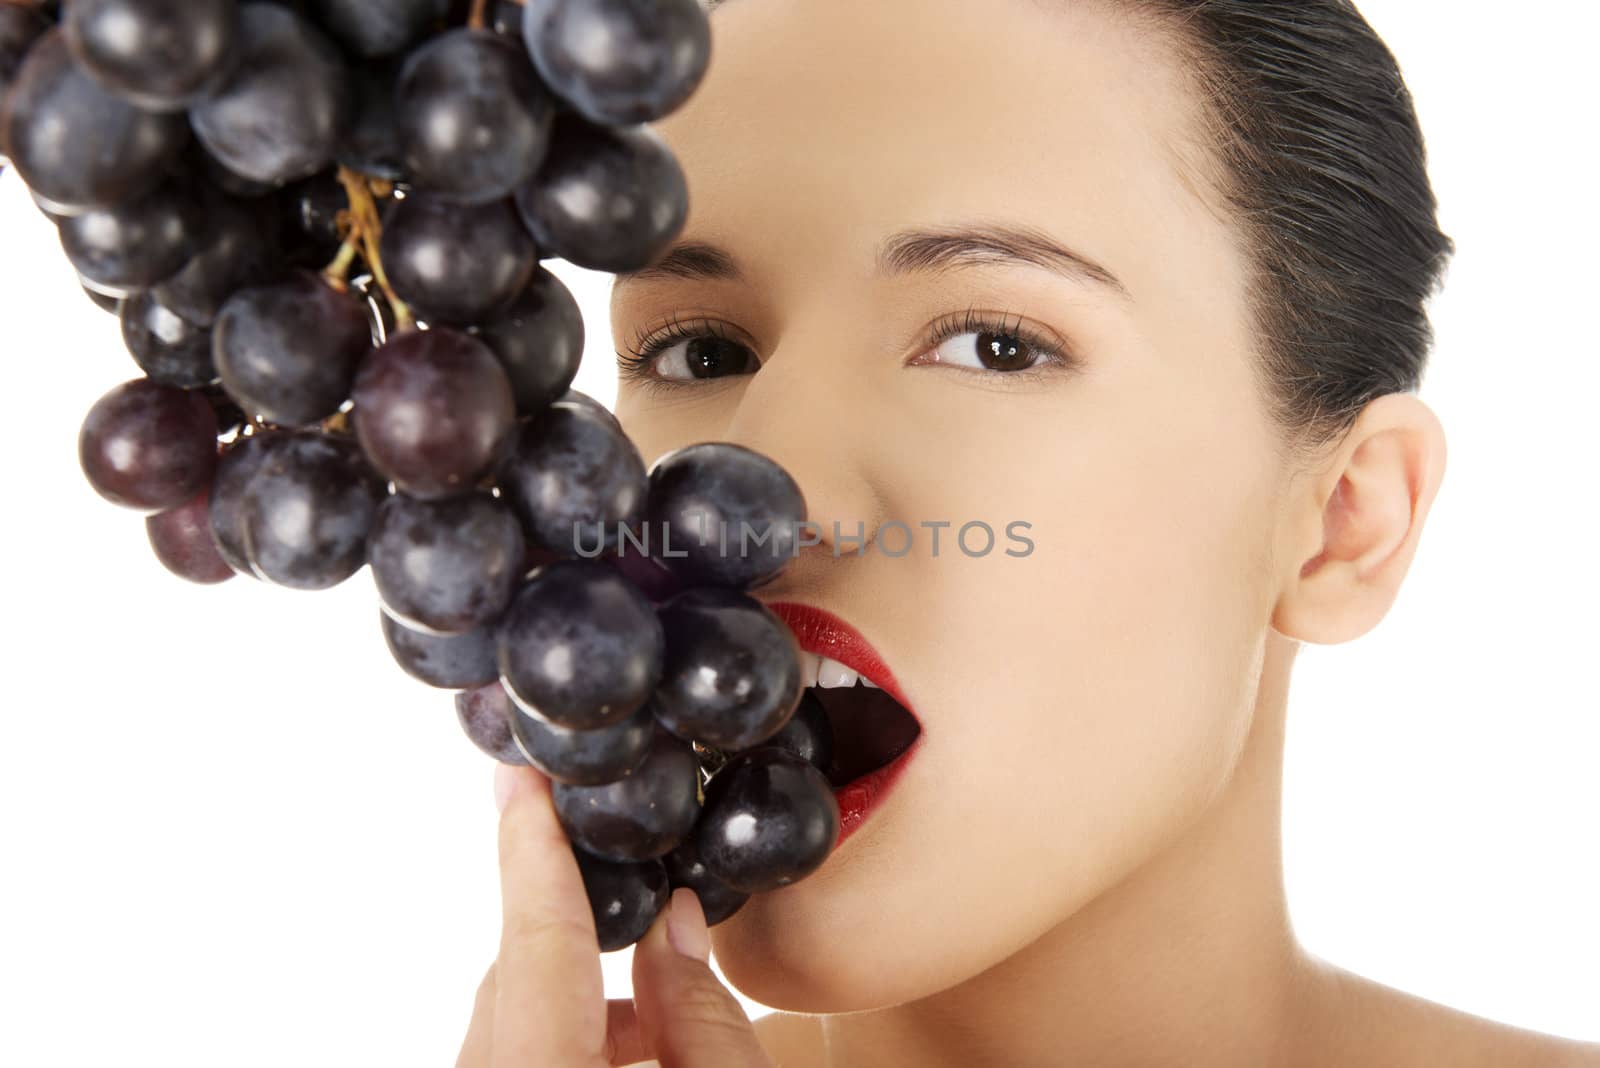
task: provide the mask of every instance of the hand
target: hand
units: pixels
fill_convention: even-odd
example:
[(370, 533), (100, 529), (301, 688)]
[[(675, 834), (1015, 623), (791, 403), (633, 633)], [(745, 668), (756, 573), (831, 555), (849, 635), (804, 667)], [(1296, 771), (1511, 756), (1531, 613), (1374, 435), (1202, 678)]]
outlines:
[(532, 767), (497, 764), (495, 797), (505, 799), (499, 830), (503, 930), (498, 954), (481, 983), (456, 1068), (611, 1068), (656, 1059), (662, 1068), (774, 1068), (742, 1008), (709, 968), (709, 936), (697, 897), (686, 886), (677, 889), (646, 935), (633, 947), (633, 999), (605, 999), (593, 914), (571, 847), (552, 805), (549, 780)]

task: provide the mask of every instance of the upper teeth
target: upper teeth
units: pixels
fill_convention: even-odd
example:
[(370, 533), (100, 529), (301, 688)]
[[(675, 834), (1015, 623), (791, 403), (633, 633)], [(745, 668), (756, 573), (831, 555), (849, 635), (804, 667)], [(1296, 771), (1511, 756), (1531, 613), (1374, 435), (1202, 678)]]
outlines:
[(836, 688), (853, 687), (859, 683), (870, 688), (878, 688), (871, 680), (837, 661), (814, 653), (802, 651), (800, 655), (801, 677), (802, 685), (806, 687)]

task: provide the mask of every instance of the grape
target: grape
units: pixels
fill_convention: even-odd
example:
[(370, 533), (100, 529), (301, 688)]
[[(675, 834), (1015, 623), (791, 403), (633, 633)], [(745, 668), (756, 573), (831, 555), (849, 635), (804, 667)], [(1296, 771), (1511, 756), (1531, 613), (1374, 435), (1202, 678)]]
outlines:
[(455, 694), (455, 704), (458, 721), (470, 740), (482, 751), (500, 763), (527, 767), (531, 763), (519, 747), (511, 726), (511, 714), (515, 706), (496, 677), (492, 681)]
[(338, 225), (338, 214), (346, 208), (346, 193), (333, 171), (326, 171), (286, 186), (276, 199), (276, 216), (280, 244), (285, 259), (294, 266), (320, 268), (331, 260), (340, 248), (342, 240)]
[(217, 584), (234, 577), (235, 571), (220, 554), (212, 537), (209, 519), (209, 493), (203, 490), (188, 502), (146, 518), (147, 535), (157, 559), (174, 574), (199, 584)]
[(397, 295), (430, 323), (472, 323), (509, 305), (525, 288), (537, 263), (536, 250), (523, 228), (509, 199), (474, 205), (450, 203), (432, 195), (415, 194), (393, 204), (385, 215), (380, 255)]
[(833, 760), (834, 740), (831, 725), (821, 700), (806, 688), (794, 713), (781, 730), (759, 744), (763, 747), (778, 748), (798, 756), (826, 774)]
[(828, 781), (818, 769), (790, 752), (762, 747), (736, 754), (707, 782), (702, 813), (694, 831), (694, 845), (708, 872), (735, 890), (751, 893), (764, 892), (791, 884), (819, 868), (837, 841), (840, 829), (838, 805)]
[(396, 493), (381, 503), (369, 536), (369, 558), (379, 595), (392, 616), (409, 628), (439, 634), (460, 634), (499, 617), (508, 605), (523, 573), (524, 536), (515, 516), (498, 498), (480, 491), (437, 501), (421, 501)]
[(432, 635), (407, 628), (380, 608), (381, 625), (390, 652), (402, 669), (420, 681), (437, 688), (458, 689), (484, 686), (496, 680), (496, 630), (493, 624), (459, 635)]
[(417, 188), (465, 201), (480, 202), (505, 198), (537, 171), (547, 152), (556, 102), (539, 82), (526, 53), (518, 44), (489, 30), (457, 29), (437, 36), (411, 54), (401, 70), (395, 96), (404, 161)]
[(181, 161), (183, 169), (188, 173), (200, 175), (211, 186), (234, 197), (245, 199), (257, 199), (277, 191), (280, 187), (275, 183), (261, 182), (236, 174), (211, 155), (197, 139), (192, 139), (186, 148)]
[(87, 283), (80, 283), (84, 293), (95, 305), (103, 310), (120, 317), (124, 302), (124, 298), (100, 292), (92, 288)]
[(245, 485), (239, 511), (241, 531), (249, 560), (259, 577), (284, 587), (307, 590), (328, 589), (349, 577), (366, 564), (366, 541), (374, 515), (386, 489), (352, 440), (306, 429), (275, 434), (266, 443), (266, 450)]
[(515, 700), (561, 726), (577, 730), (604, 727), (626, 719), (648, 700), (660, 677), (664, 640), (662, 626), (648, 600), (616, 571), (596, 562), (564, 559), (540, 568), (522, 585), (501, 623), (498, 656), (500, 675)]
[(298, 271), (282, 282), (239, 290), (223, 306), (213, 329), (213, 357), (224, 388), (245, 408), (281, 425), (309, 425), (329, 416), (339, 409), (349, 394), (357, 364), (370, 349), (371, 331), (362, 307), (347, 294), (338, 293), (310, 272)]
[(239, 57), (222, 86), (192, 107), (189, 117), (196, 136), (221, 163), (239, 175), (260, 182), (279, 183), (311, 175), (334, 161), (339, 142), (352, 118), (353, 105), (343, 62), (334, 45), (313, 25), (286, 7), (257, 2), (239, 5)]
[(661, 861), (615, 862), (585, 854), (581, 849), (573, 849), (574, 854), (594, 919), (599, 952), (611, 952), (636, 943), (650, 928), (666, 904), (670, 891), (667, 875)]
[(557, 399), (584, 405), (599, 415), (607, 419), (620, 430), (622, 429), (620, 422), (613, 413), (597, 400), (589, 395), (575, 389), (569, 388)]
[(181, 110), (224, 73), (234, 51), (238, 29), (237, 6), (234, 0), (71, 0), (63, 23), (69, 46), (86, 71), (107, 88), (141, 106), (158, 111)]
[(708, 927), (718, 924), (738, 911), (749, 898), (750, 894), (730, 888), (707, 869), (697, 850), (694, 836), (690, 835), (663, 858), (671, 889), (686, 885), (694, 891), (701, 905)]
[(161, 182), (167, 165), (177, 157), (188, 141), (189, 129), (181, 115), (154, 113), (137, 108), (98, 84), (73, 63), (61, 29), (52, 28), (36, 41), (16, 75), (0, 123), (0, 144), (33, 194), (67, 210), (110, 205), (148, 192)]
[(510, 384), (491, 351), (469, 335), (447, 328), (402, 332), (368, 354), (358, 368), (352, 389), (352, 421), (359, 439), (371, 460), (401, 491), (425, 500), (469, 491), (501, 458), (516, 423)]
[(188, 194), (171, 182), (142, 197), (109, 207), (94, 208), (60, 221), (59, 238), (69, 260), (82, 277), (105, 287), (132, 289), (150, 286), (178, 272), (194, 252), (202, 228)]
[(653, 602), (660, 603), (681, 592), (683, 588), (676, 578), (656, 561), (632, 549), (631, 544), (625, 544), (619, 551), (602, 555), (599, 559), (624, 575)]
[(404, 51), (446, 17), (450, 0), (310, 0), (311, 11), (316, 20), (354, 55), (365, 58), (393, 55)]
[(0, 101), (4, 98), (30, 46), (49, 28), (49, 24), (28, 8), (16, 5), (0, 4)]
[(205, 229), (197, 244), (197, 251), (180, 270), (155, 286), (153, 292), (162, 305), (199, 327), (210, 328), (225, 301), (238, 289), (270, 281), (278, 271), (276, 234), (271, 232), (259, 209), (227, 196), (211, 195), (205, 205)]
[(627, 718), (613, 725), (579, 730), (563, 727), (534, 712), (518, 705), (508, 697), (510, 723), (515, 740), (534, 766), (554, 781), (574, 785), (598, 785), (617, 781), (635, 772), (647, 757), (657, 730), (651, 707), (647, 702)]
[(711, 56), (711, 32), (708, 17), (695, 0), (525, 0), (523, 39), (541, 78), (566, 104), (592, 122), (613, 125), (645, 123), (664, 117), (687, 101), (706, 74)]
[(80, 463), (90, 484), (102, 496), (113, 503), (149, 513), (158, 512), (183, 504), (208, 485), (217, 466), (216, 421), (209, 404), (197, 395), (143, 378), (123, 383), (104, 394), (89, 411), (79, 435)]
[(492, 0), (491, 7), (490, 27), (497, 33), (510, 37), (521, 44), (522, 37), (523, 5), (521, 0)]
[(678, 737), (730, 750), (739, 750), (761, 743), (781, 730), (798, 707), (802, 692), (798, 645), (790, 629), (763, 604), (743, 593), (713, 586), (686, 590), (659, 607), (659, 615), (666, 638), (661, 680), (656, 691), (658, 720)]
[(687, 446), (660, 456), (650, 470), (647, 521), (653, 534), (667, 528), (672, 549), (684, 555), (662, 558), (663, 564), (687, 584), (750, 589), (772, 580), (799, 551), (799, 535), (806, 517), (806, 503), (797, 482), (778, 464), (762, 454), (733, 443), (715, 442)]
[(219, 437), (237, 433), (249, 421), (248, 417), (232, 398), (222, 389), (219, 383), (213, 383), (199, 387), (193, 387), (193, 391), (203, 396), (212, 407), (216, 417)]
[(690, 745), (653, 726), (651, 744), (645, 758), (630, 774), (613, 782), (587, 786), (552, 782), (551, 793), (558, 819), (574, 845), (600, 858), (619, 861), (640, 861), (663, 856), (692, 833), (700, 810), (698, 766)]
[(220, 555), (237, 572), (259, 578), (252, 567), (244, 530), (243, 509), (245, 491), (269, 450), (269, 442), (282, 432), (266, 431), (239, 438), (222, 452), (211, 488), (209, 509), (212, 534)]
[(377, 60), (355, 69), (352, 82), (354, 122), (339, 148), (338, 159), (341, 164), (364, 174), (399, 182), (406, 178), (399, 145), (398, 120), (393, 104), (398, 67), (394, 62)]
[(133, 359), (149, 379), (166, 385), (187, 388), (208, 384), (218, 379), (212, 358), (212, 341), (210, 332), (187, 321), (160, 303), (150, 291), (135, 294), (121, 303), (120, 316), (122, 336)]
[(565, 555), (595, 555), (602, 549), (615, 550), (620, 541), (619, 526), (636, 524), (643, 514), (647, 484), (644, 463), (628, 438), (612, 423), (580, 403), (557, 401), (522, 423), (512, 449), (498, 470), (499, 486), (535, 543)]
[(472, 331), (494, 351), (511, 382), (516, 408), (520, 413), (533, 414), (559, 398), (569, 389), (578, 371), (584, 347), (585, 333), (581, 310), (570, 289), (551, 271), (535, 263), (530, 281), (510, 305)]
[(688, 214), (688, 186), (681, 168), (659, 135), (646, 127), (602, 128), (569, 113), (558, 115), (551, 136), (550, 157), (535, 177), (517, 189), (516, 200), (526, 225), (544, 257), (559, 257), (581, 267), (616, 273), (639, 270), (659, 258), (682, 229)]

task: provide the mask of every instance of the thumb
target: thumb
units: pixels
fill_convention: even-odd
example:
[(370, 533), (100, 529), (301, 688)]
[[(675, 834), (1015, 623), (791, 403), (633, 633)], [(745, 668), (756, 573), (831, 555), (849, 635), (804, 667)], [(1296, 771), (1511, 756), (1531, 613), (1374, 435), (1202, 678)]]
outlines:
[(709, 967), (710, 940), (701, 905), (690, 887), (678, 887), (643, 938), (633, 948), (633, 991), (638, 1021), (647, 1048), (653, 1050), (662, 1068), (774, 1068), (742, 1006)]

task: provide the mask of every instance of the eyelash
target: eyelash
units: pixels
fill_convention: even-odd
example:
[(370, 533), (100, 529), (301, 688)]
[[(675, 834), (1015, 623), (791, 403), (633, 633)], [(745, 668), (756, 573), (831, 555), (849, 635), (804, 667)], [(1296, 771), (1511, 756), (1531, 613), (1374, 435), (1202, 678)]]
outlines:
[[(1033, 366), (1018, 371), (999, 371), (960, 367), (953, 368), (988, 379), (1006, 380), (1008, 384), (1021, 384), (1060, 370), (1076, 369), (1081, 364), (1074, 353), (1063, 344), (1023, 325), (1020, 319), (1008, 326), (1009, 312), (998, 321), (969, 307), (964, 313), (954, 313), (943, 317), (934, 324), (931, 340), (925, 345), (925, 351), (935, 350), (952, 337), (970, 333), (987, 333), (1020, 341), (1041, 357)], [(617, 354), (619, 368), (624, 379), (654, 390), (671, 390), (694, 383), (652, 376), (649, 369), (655, 358), (678, 341), (714, 336), (726, 340), (735, 340), (718, 322), (707, 320), (697, 326), (692, 319), (688, 325), (675, 317), (668, 325), (635, 340), (635, 346)]]

